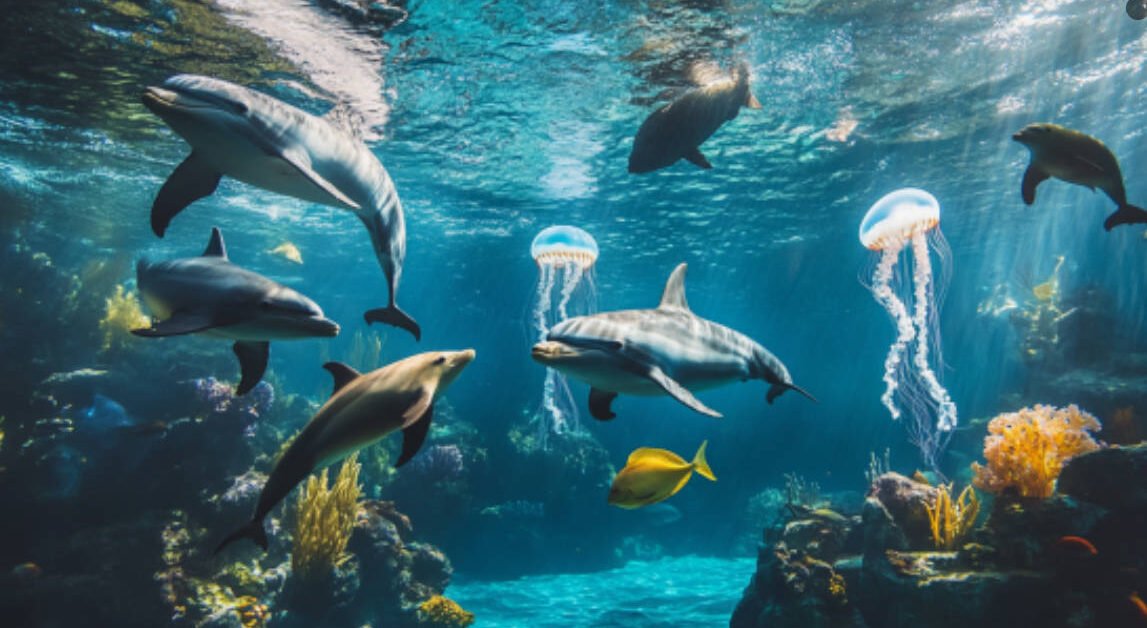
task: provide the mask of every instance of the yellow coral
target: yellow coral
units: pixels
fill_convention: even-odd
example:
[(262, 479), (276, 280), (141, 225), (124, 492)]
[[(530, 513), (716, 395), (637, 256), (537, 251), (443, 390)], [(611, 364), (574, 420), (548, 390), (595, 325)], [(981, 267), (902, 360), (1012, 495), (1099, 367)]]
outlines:
[(106, 351), (113, 348), (122, 348), (130, 337), (131, 329), (150, 327), (150, 320), (142, 311), (139, 300), (134, 293), (126, 291), (123, 285), (117, 285), (114, 294), (106, 299), (105, 316), (98, 324), (104, 335), (102, 349)]
[(952, 484), (940, 484), (937, 488), (935, 500), (930, 504), (925, 504), (930, 523), (934, 545), (937, 549), (952, 550), (971, 530), (980, 512), (980, 503), (978, 497), (970, 485), (965, 488), (954, 503), (951, 496)]
[(1021, 497), (1047, 498), (1054, 492), (1056, 480), (1065, 462), (1076, 455), (1099, 449), (1101, 445), (1088, 433), (1100, 430), (1098, 419), (1074, 405), (1061, 409), (1044, 405), (1037, 405), (1014, 413), (1005, 413), (993, 418), (988, 427), (989, 433), (984, 442), (984, 455), (987, 461), (986, 467), (973, 462), (974, 486), (993, 493), (999, 493), (1009, 487), (1016, 489)]
[(466, 611), (457, 603), (442, 595), (434, 595), (419, 606), (417, 613), (418, 622), (422, 624), (453, 628), (464, 628), (471, 625), (475, 620), (474, 614)]
[(296, 506), (296, 521), (291, 558), (292, 572), (298, 578), (326, 577), (331, 570), (349, 559), (346, 548), (354, 528), (361, 489), (358, 484), (360, 467), (355, 453), (344, 462), (333, 485), (328, 489), (328, 476), (326, 468), (318, 476), (312, 475), (299, 495)]

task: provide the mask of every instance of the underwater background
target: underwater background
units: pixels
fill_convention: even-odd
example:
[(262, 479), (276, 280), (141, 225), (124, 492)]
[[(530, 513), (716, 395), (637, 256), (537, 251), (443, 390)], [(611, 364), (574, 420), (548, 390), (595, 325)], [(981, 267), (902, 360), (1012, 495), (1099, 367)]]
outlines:
[[(0, 535), (0, 623), (7, 625), (465, 625), (466, 620), (424, 605), (442, 593), (473, 614), (477, 626), (707, 626), (728, 624), (747, 586), (753, 590), (791, 519), (829, 508), (859, 527), (874, 468), (963, 487), (971, 482), (991, 417), (1038, 404), (1077, 405), (1103, 424), (1095, 440), (1129, 446), (1147, 433), (1147, 233), (1141, 225), (1101, 228), (1113, 204), (1102, 194), (1052, 179), (1026, 207), (1018, 189), (1030, 154), (1010, 136), (1030, 122), (1054, 122), (1096, 136), (1120, 159), (1130, 202), (1144, 205), (1147, 34), (1117, 0), (848, 1), (358, 2), (353, 0), (4, 2), (0, 37), (0, 486), (5, 534)], [(151, 200), (189, 147), (138, 101), (142, 89), (178, 73), (198, 73), (246, 85), (321, 116), (335, 105), (386, 167), (404, 204), (408, 236), (400, 302), (422, 326), (421, 342), (400, 329), (363, 323), (361, 312), (382, 302), (386, 286), (360, 224), (347, 212), (278, 195), (229, 179), (178, 217), (162, 240), (150, 233)], [(723, 419), (705, 417), (667, 397), (621, 397), (610, 423), (589, 418), (584, 383), (569, 381), (577, 421), (557, 430), (543, 404), (544, 368), (532, 360), (540, 268), (529, 253), (534, 235), (550, 225), (577, 225), (600, 247), (592, 282), (576, 294), (577, 313), (655, 307), (670, 271), (686, 262), (688, 303), (696, 314), (742, 332), (771, 350), (818, 403), (790, 393), (767, 405), (759, 380), (699, 394)], [(324, 361), (341, 360), (365, 372), (421, 351), (467, 349), (478, 356), (438, 403), (434, 426), (418, 459), (395, 471), (396, 435), (359, 453), (363, 506), (348, 551), (331, 574), (303, 583), (287, 567), (297, 489), (273, 515), (269, 555), (248, 544), (211, 556), (217, 541), (245, 520), (277, 452), (331, 394)], [(860, 219), (877, 199), (902, 186), (925, 188), (938, 199), (951, 257), (935, 274), (951, 273), (938, 319), (942, 350), (937, 370), (960, 414), (948, 448), (932, 470), (881, 403), (883, 364), (896, 329), (865, 286), (872, 254), (856, 239)], [(217, 225), (232, 261), (306, 293), (343, 327), (338, 338), (274, 343), (265, 382), (245, 398), (230, 395), (239, 370), (226, 342), (197, 336), (136, 338), (135, 262), (199, 255)], [(698, 62), (728, 68), (747, 62), (761, 110), (744, 109), (703, 144), (711, 171), (683, 161), (652, 174), (629, 175), (625, 163), (642, 120), (688, 86), (687, 71)], [(1111, 476), (1141, 501), (1059, 519), (1023, 559), (973, 560), (961, 569), (1054, 568), (1060, 563), (1046, 539), (1110, 537), (1120, 559), (1103, 574), (1143, 568), (1144, 542), (1096, 524), (1115, 511), (1121, 524), (1144, 529), (1145, 473)], [(666, 448), (688, 459), (704, 440), (717, 483), (696, 478), (664, 504), (630, 512), (605, 503), (610, 481), (636, 447)], [(1137, 570), (1100, 599), (1051, 577), (982, 607), (1001, 624), (1054, 584), (1081, 593), (1050, 625), (1135, 625), (1147, 586)], [(825, 611), (828, 625), (947, 625), (940, 610), (961, 601), (940, 594), (904, 612)], [(768, 599), (779, 625), (814, 625), (783, 610), (795, 598)], [(282, 254), (284, 242), (298, 249), (301, 264)], [(985, 491), (981, 526), (993, 508)]]

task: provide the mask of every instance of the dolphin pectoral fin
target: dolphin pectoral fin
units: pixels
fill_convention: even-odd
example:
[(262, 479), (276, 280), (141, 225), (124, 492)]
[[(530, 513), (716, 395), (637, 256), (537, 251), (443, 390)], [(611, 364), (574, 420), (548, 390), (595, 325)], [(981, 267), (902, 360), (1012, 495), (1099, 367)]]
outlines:
[(1022, 196), (1025, 204), (1030, 205), (1034, 203), (1036, 187), (1042, 182), (1050, 177), (1048, 174), (1036, 167), (1034, 163), (1027, 168), (1024, 174), (1021, 188)]
[(786, 391), (791, 389), (799, 393), (814, 402), (819, 403), (817, 399), (805, 390), (797, 385), (793, 384), (776, 383), (771, 386), (766, 397), (768, 403), (772, 404), (774, 400)]
[(364, 320), (369, 324), (379, 322), (406, 330), (412, 334), (416, 341), (419, 341), (421, 333), (420, 327), (416, 321), (395, 305), (393, 304), (385, 308), (377, 308), (369, 310), (364, 313)]
[(686, 160), (703, 169), (710, 169), (713, 167), (700, 151), (699, 148), (695, 147), (683, 156)]
[(395, 465), (396, 468), (403, 466), (408, 461), (419, 451), (425, 440), (432, 422), (433, 410), (432, 404), (428, 404), (424, 412), (414, 422), (403, 429), (403, 446), (401, 454)]
[(196, 200), (214, 194), (222, 175), (193, 151), (173, 172), (161, 188), (153, 204), (151, 214), (151, 225), (154, 233), (159, 237), (163, 237), (172, 219), (182, 210)]
[(249, 522), (225, 538), (214, 550), (213, 555), (217, 555), (228, 545), (237, 540), (244, 538), (249, 538), (259, 546), (265, 553), (268, 548), (268, 541), (262, 519), (260, 518)]
[(233, 344), (233, 351), (239, 360), (241, 369), (241, 379), (236, 391), (236, 395), (245, 395), (261, 380), (266, 369), (269, 357), (269, 342), (248, 342), (240, 341)]
[(152, 323), (152, 327), (131, 330), (132, 334), (143, 337), (159, 337), (190, 334), (202, 331), (217, 326), (217, 322), (207, 315), (199, 312), (175, 312), (172, 316), (165, 320)]
[(340, 362), (333, 361), (323, 364), (323, 368), (332, 374), (334, 385), (332, 392), (332, 396), (337, 393), (350, 382), (362, 375), (360, 373), (348, 365)]
[(423, 389), (417, 398), (407, 409), (403, 414), (401, 428), (405, 430), (433, 411), (433, 392), (428, 389)]
[(706, 406), (699, 400), (686, 388), (666, 374), (658, 366), (650, 366), (646, 374), (651, 380), (657, 384), (668, 394), (695, 411), (716, 418), (721, 418), (721, 414)]
[(615, 392), (605, 391), (595, 388), (591, 388), (589, 395), (589, 407), (591, 415), (596, 419), (602, 421), (611, 420), (617, 416), (611, 409), (611, 403), (619, 395)]
[(1131, 205), (1124, 205), (1118, 209), (1107, 218), (1104, 223), (1105, 230), (1109, 231), (1116, 226), (1123, 224), (1128, 224), (1147, 223), (1147, 210)]
[(314, 171), (310, 164), (310, 160), (304, 155), (300, 155), (298, 151), (287, 150), (281, 154), (281, 158), (291, 166), (302, 176), (324, 192), (348, 208), (355, 210), (361, 209), (360, 205), (348, 197), (329, 181)]

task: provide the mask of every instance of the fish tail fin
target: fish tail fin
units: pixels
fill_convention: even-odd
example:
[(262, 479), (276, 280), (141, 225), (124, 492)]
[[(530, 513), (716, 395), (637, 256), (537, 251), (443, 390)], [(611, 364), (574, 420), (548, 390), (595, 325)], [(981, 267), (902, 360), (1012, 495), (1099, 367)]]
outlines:
[(815, 397), (801, 387), (791, 383), (782, 383), (778, 382), (770, 387), (766, 398), (768, 403), (772, 404), (774, 400), (786, 391), (791, 389), (799, 393), (814, 402), (820, 403)]
[(695, 471), (700, 475), (705, 478), (715, 482), (717, 480), (706, 460), (705, 453), (707, 441), (703, 441), (696, 454), (692, 462)]
[(1147, 223), (1147, 210), (1128, 204), (1121, 206), (1105, 220), (1104, 225), (1105, 230), (1110, 231), (1115, 227), (1122, 224), (1128, 224)]
[(262, 519), (256, 519), (249, 522), (225, 538), (214, 550), (213, 555), (217, 555), (226, 547), (233, 542), (243, 538), (249, 538), (266, 552), (268, 549), (268, 541)]
[(414, 336), (415, 340), (420, 340), (421, 331), (417, 322), (395, 305), (392, 304), (385, 308), (379, 308), (368, 310), (364, 315), (365, 320), (368, 324), (379, 322), (407, 330)]

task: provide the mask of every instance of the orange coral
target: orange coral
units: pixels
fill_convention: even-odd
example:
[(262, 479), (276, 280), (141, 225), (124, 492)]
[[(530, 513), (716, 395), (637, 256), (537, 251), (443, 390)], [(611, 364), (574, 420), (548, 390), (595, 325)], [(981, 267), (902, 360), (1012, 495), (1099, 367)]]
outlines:
[(988, 426), (989, 433), (984, 442), (984, 455), (988, 465), (972, 464), (974, 474), (973, 483), (977, 488), (997, 494), (1012, 486), (1023, 497), (1047, 498), (1054, 492), (1056, 480), (1065, 462), (1076, 455), (1099, 449), (1101, 444), (1095, 441), (1089, 432), (1098, 432), (1101, 426), (1096, 418), (1073, 404), (1063, 409), (1042, 405), (1022, 409), (1014, 413), (1004, 413), (992, 419)]

